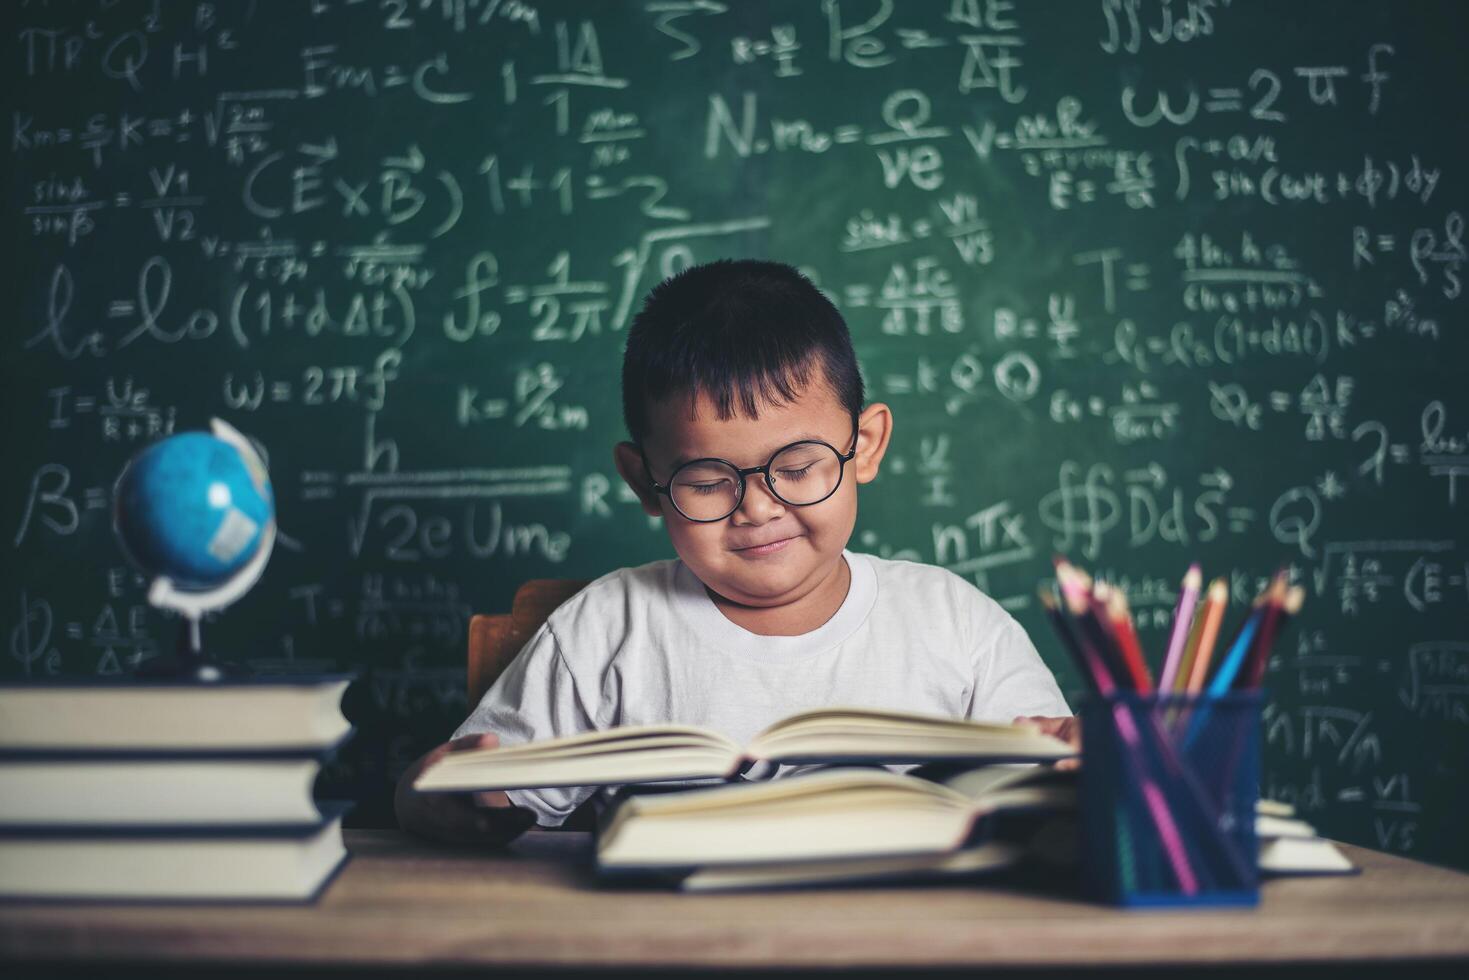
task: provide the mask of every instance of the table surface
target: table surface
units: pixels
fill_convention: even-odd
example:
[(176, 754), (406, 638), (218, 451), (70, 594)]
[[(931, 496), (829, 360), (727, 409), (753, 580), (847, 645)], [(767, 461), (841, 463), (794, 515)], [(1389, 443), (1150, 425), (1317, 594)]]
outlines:
[(589, 864), (590, 844), (585, 834), (530, 832), (505, 853), (433, 846), (393, 831), (346, 831), (352, 859), (315, 905), (6, 904), (0, 907), (0, 960), (92, 960), (258, 962), (305, 964), (474, 964), (750, 966), (1121, 966), (1126, 964), (1304, 962), (1407, 957), (1469, 959), (1469, 875), (1343, 844), (1343, 851), (1364, 870), (1360, 876), (1277, 879), (1264, 883), (1258, 909), (1137, 912), (980, 883), (685, 896), (667, 890), (614, 888), (594, 880)]

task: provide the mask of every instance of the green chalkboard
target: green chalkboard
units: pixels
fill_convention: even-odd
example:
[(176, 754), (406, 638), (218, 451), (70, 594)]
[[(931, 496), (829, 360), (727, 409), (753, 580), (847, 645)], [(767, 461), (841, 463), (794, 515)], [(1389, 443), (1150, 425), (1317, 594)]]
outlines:
[(359, 799), (358, 822), (386, 822), (394, 776), (463, 718), (465, 624), (471, 612), (502, 610), (527, 577), (587, 577), (670, 554), (666, 538), (619, 487), (610, 448), (622, 436), (617, 377), (625, 326), (650, 286), (688, 264), (724, 256), (766, 256), (798, 265), (833, 299), (851, 326), (872, 398), (893, 406), (897, 434), (882, 476), (863, 492), (853, 548), (949, 566), (1006, 604), (1031, 632), (1068, 690), (1078, 686), (1033, 601), (1056, 550), (1127, 586), (1155, 651), (1188, 562), (1232, 583), (1231, 626), (1265, 577), (1284, 564), (1309, 598), (1269, 669), (1264, 792), (1292, 800), (1329, 836), (1469, 867), (1461, 816), (1469, 801), (1469, 350), (1464, 313), (1465, 6), (1455, 2), (1391, 4), (1225, 0), (664, 2), (7, 3), (4, 7), (7, 142), (3, 386), (7, 453), (0, 503), (10, 553), (0, 573), (5, 675), (119, 673), (171, 643), (175, 625), (153, 612), (115, 544), (108, 520), (112, 481), (128, 457), (157, 436), (226, 418), (268, 453), (284, 538), (259, 587), (205, 630), (216, 652), (265, 670), (359, 667), (350, 707), (361, 736), (327, 775), (327, 790)]

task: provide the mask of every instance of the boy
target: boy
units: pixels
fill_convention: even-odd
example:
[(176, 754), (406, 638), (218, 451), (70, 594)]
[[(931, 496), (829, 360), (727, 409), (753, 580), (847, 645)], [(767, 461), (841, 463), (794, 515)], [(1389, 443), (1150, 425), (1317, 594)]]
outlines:
[(1074, 740), (1074, 724), (1054, 680), (1021, 627), (997, 603), (954, 574), (935, 567), (846, 552), (856, 519), (857, 486), (875, 479), (892, 433), (892, 413), (884, 404), (863, 405), (863, 382), (841, 314), (795, 269), (772, 262), (723, 260), (685, 270), (654, 289), (630, 329), (623, 364), (624, 416), (631, 440), (615, 446), (615, 464), (647, 513), (663, 518), (678, 559), (616, 571), (592, 583), (553, 613), (454, 735), (412, 766), (400, 780), (395, 807), (404, 829), (450, 841), (507, 840), (533, 823), (555, 827), (593, 792), (590, 788), (522, 790), (466, 795), (415, 793), (410, 783), (428, 762), (462, 747), (539, 740), (624, 724), (682, 722), (710, 726), (741, 742), (785, 715), (826, 704), (871, 706), (1006, 722), (1027, 715), (1051, 732)]

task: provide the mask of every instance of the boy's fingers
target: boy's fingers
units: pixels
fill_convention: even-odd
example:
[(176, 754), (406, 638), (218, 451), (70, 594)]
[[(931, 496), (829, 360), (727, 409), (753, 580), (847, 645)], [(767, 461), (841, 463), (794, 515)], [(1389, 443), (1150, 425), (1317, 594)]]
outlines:
[(1015, 723), (1028, 723), (1038, 728), (1042, 733), (1058, 737), (1075, 745), (1079, 745), (1080, 739), (1080, 729), (1075, 717), (1021, 716), (1015, 719)]
[(486, 747), (494, 747), (498, 745), (498, 736), (493, 733), (476, 733), (461, 736), (450, 741), (447, 748), (451, 751), (458, 751), (468, 749)]
[[(1042, 733), (1052, 735), (1065, 741), (1076, 748), (1080, 749), (1081, 735), (1079, 720), (1075, 717), (1021, 716), (1014, 719), (1015, 723), (1028, 723), (1039, 729)], [(1059, 760), (1055, 764), (1055, 768), (1062, 770), (1072, 770), (1081, 768), (1081, 760), (1078, 756)]]

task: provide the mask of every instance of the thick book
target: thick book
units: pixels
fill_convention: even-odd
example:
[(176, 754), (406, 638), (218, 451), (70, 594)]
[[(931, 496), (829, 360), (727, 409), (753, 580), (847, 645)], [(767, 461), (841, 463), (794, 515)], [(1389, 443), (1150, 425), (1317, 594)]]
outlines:
[(312, 795), (323, 763), (338, 746), (326, 750), (221, 754), (185, 753), (170, 755), (147, 753), (135, 756), (66, 752), (0, 753), (0, 832), (7, 826), (38, 825), (81, 827), (113, 825), (188, 824), (284, 824), (319, 821), (323, 815)]
[(133, 826), (102, 828), (13, 827), (0, 831), (0, 898), (27, 900), (264, 901), (301, 902), (313, 900), (348, 858), (341, 831), (341, 819), (350, 804), (332, 804), (319, 820), (271, 826)]
[(706, 789), (628, 796), (605, 818), (597, 837), (597, 866), (604, 872), (642, 872), (710, 865), (884, 857), (954, 851), (969, 839), (978, 821), (1000, 811), (1074, 808), (1075, 776), (1042, 766), (987, 766), (960, 773), (940, 782), (878, 768), (837, 768), (766, 781), (733, 783)]
[[(981, 876), (1007, 870), (1032, 857), (1032, 849), (1019, 841), (987, 840), (982, 843), (953, 850), (887, 857), (843, 857), (815, 860), (708, 865), (682, 877), (680, 884), (684, 891), (710, 892), (807, 887), (830, 887), (903, 882), (910, 883)], [(1258, 868), (1263, 876), (1352, 875), (1360, 872), (1332, 841), (1321, 838), (1285, 837), (1259, 841)]]
[[(918, 883), (993, 875), (1021, 865), (1074, 869), (1079, 857), (1075, 814), (1059, 808), (1054, 812), (1036, 814), (1017, 812), (1009, 816), (1010, 826), (995, 833), (995, 821), (1008, 819), (1002, 811), (959, 848), (893, 856), (872, 857), (844, 855), (815, 859), (760, 862), (711, 863), (688, 872), (664, 876), (687, 891), (711, 892), (810, 887), (842, 887), (861, 884)], [(1349, 875), (1360, 872), (1330, 839), (1302, 835), (1299, 820), (1288, 823), (1265, 824), (1273, 830), (1289, 830), (1294, 836), (1262, 838), (1259, 842), (1258, 869), (1263, 876)], [(1261, 799), (1256, 815), (1281, 820), (1295, 816), (1289, 806)]]
[(757, 761), (791, 765), (837, 763), (903, 764), (942, 761), (1052, 761), (1076, 755), (1076, 750), (1063, 741), (1026, 725), (1000, 725), (918, 714), (858, 708), (829, 708), (800, 713), (773, 724), (743, 746), (714, 731), (687, 725), (626, 726), (564, 738), (447, 753), (418, 777), (413, 787), (420, 791), (464, 791), (563, 786), (585, 786), (733, 777)]
[(100, 753), (157, 753), (323, 749), (340, 741), (352, 727), (341, 712), (341, 699), (353, 675), (298, 676), (233, 678), (209, 682), (144, 679), (66, 679), (0, 682), (0, 751), (84, 751)]
[(693, 892), (708, 892), (914, 882), (957, 877), (965, 878), (993, 873), (1014, 867), (1026, 857), (1028, 849), (1020, 842), (989, 840), (981, 844), (956, 850), (922, 854), (707, 866), (696, 870), (682, 879), (681, 889)]

